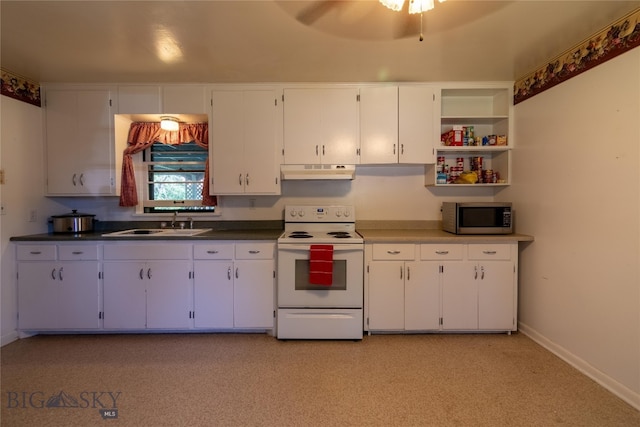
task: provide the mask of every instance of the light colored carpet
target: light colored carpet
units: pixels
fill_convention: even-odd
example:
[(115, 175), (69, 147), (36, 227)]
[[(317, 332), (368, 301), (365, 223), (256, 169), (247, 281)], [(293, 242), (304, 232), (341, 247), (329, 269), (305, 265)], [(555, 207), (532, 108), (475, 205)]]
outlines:
[[(394, 426), (640, 426), (640, 413), (523, 335), (374, 335), (359, 341), (280, 341), (263, 334), (158, 334), (154, 335), (108, 335), (38, 336), (13, 342), (1, 349), (1, 426)], [(101, 410), (117, 409), (117, 419), (104, 419)]]

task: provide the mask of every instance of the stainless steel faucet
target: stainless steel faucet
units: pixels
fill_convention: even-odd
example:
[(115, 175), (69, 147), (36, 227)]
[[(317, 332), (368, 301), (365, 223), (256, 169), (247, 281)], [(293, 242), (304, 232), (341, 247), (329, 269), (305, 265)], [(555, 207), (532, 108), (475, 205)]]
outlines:
[(195, 228), (192, 226), (194, 226), (194, 222), (192, 217), (187, 217), (187, 221), (189, 222), (189, 228), (191, 229)]
[(171, 227), (172, 229), (175, 228), (175, 224), (177, 219), (177, 211), (174, 211), (173, 216), (171, 223)]

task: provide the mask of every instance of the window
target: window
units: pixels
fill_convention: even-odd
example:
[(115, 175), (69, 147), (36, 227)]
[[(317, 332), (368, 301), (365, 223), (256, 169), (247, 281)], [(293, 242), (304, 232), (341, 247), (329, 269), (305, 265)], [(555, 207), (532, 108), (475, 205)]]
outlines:
[(173, 145), (157, 142), (143, 151), (143, 159), (146, 177), (146, 192), (143, 204), (145, 213), (173, 212), (211, 212), (215, 211), (215, 206), (202, 206), (202, 191), (208, 152), (206, 148), (199, 147), (195, 142)]

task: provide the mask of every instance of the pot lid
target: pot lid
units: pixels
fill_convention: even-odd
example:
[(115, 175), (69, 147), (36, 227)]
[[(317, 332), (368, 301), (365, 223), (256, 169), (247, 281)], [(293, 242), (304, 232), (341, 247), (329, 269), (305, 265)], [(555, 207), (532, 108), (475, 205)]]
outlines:
[(58, 215), (52, 215), (52, 218), (60, 218), (79, 217), (95, 217), (95, 214), (79, 213), (75, 209), (71, 212), (66, 214)]

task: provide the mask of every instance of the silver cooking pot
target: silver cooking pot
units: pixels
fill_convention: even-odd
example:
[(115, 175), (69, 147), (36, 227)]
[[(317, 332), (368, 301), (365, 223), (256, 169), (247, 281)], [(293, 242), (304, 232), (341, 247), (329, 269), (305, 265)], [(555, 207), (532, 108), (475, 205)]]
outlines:
[(52, 215), (53, 233), (75, 233), (90, 232), (94, 230), (95, 215), (91, 214), (79, 213), (73, 209), (71, 213), (60, 215)]

